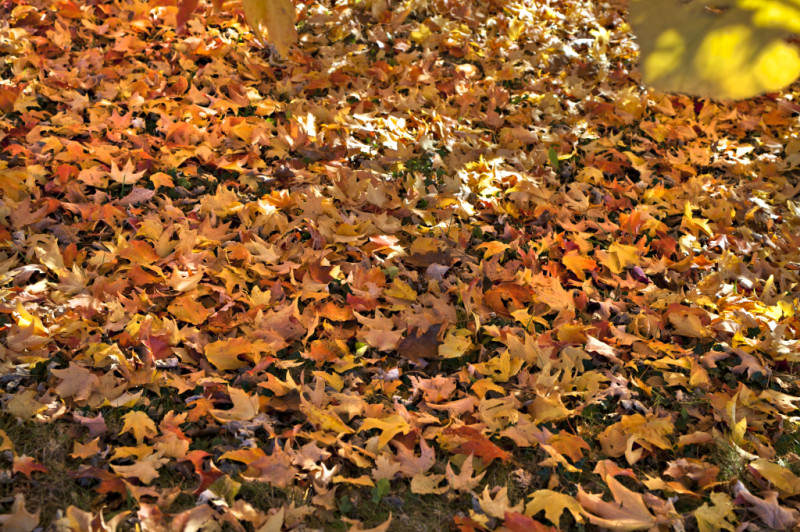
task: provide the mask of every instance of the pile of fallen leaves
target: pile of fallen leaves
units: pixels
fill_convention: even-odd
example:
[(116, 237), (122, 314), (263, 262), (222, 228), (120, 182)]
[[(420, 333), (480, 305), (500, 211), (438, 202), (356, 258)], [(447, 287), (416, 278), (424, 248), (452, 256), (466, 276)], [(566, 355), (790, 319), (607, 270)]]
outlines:
[(167, 1), (1, 0), (0, 7), (0, 522), (6, 529), (141, 530), (422, 529), (505, 530), (698, 528), (702, 531), (793, 527), (800, 522), (800, 435), (798, 369), (800, 358), (800, 129), (794, 92), (729, 105), (643, 90), (635, 67), (636, 48), (619, 6), (587, 1), (361, 0), (298, 4), (300, 40), (284, 61), (255, 41), (239, 14), (213, 13), (204, 4), (182, 33), (175, 32), (178, 7)]

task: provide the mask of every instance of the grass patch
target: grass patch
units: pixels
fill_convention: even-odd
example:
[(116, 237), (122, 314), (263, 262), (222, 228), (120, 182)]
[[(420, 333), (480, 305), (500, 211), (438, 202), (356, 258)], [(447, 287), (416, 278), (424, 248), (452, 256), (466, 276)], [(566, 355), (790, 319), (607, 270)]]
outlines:
[(714, 448), (709, 455), (710, 461), (720, 469), (719, 477), (719, 481), (724, 482), (738, 478), (742, 478), (745, 472), (748, 461), (738, 452), (736, 446), (727, 442), (719, 442)]
[[(77, 468), (77, 462), (69, 456), (73, 449), (76, 436), (70, 429), (70, 425), (56, 422), (43, 424), (34, 422), (20, 423), (12, 416), (3, 413), (0, 417), (0, 429), (4, 430), (14, 444), (14, 450), (17, 456), (25, 455), (32, 457), (48, 469), (48, 473), (32, 472), (30, 480), (22, 473), (14, 474), (12, 483), (0, 483), (0, 499), (13, 499), (14, 493), (24, 493), (28, 511), (40, 511), (40, 525), (46, 528), (56, 518), (58, 513), (71, 505), (86, 511), (93, 509), (98, 498), (105, 502), (104, 497), (98, 494), (90, 485), (69, 476), (69, 472)], [(7, 459), (2, 458), (3, 467), (10, 466)], [(0, 512), (10, 511), (10, 504), (8, 508), (2, 508)]]

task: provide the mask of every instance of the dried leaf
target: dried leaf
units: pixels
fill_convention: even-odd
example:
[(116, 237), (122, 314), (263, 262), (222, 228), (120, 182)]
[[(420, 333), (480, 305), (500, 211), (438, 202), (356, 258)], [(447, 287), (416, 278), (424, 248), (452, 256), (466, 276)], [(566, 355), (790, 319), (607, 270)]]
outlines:
[(249, 25), (261, 41), (273, 43), (279, 54), (285, 57), (288, 55), (289, 48), (297, 39), (297, 33), (295, 27), (295, 15), (294, 4), (289, 0), (243, 0), (245, 16)]

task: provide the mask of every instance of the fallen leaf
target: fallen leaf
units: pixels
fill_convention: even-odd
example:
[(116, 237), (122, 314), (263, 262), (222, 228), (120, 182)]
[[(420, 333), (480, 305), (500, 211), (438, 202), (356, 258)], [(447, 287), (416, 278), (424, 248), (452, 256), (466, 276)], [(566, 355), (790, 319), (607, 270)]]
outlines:
[(288, 55), (289, 46), (297, 40), (297, 33), (295, 27), (295, 13), (294, 4), (289, 0), (243, 0), (244, 11), (248, 24), (261, 41), (273, 43), (279, 54), (285, 57)]
[(131, 411), (122, 416), (123, 426), (119, 434), (123, 434), (127, 432), (132, 432), (138, 446), (143, 443), (145, 438), (151, 438), (157, 435), (158, 431), (154, 422), (144, 411)]
[(578, 524), (584, 522), (582, 506), (574, 498), (569, 495), (545, 489), (540, 489), (533, 493), (531, 499), (525, 507), (525, 515), (531, 518), (544, 509), (546, 519), (558, 527), (564, 510), (568, 510)]
[(241, 389), (228, 386), (227, 390), (234, 407), (228, 410), (212, 409), (208, 412), (219, 422), (224, 423), (235, 420), (246, 421), (253, 419), (258, 413), (260, 408), (259, 399), (257, 394), (249, 395)]
[(11, 532), (32, 532), (39, 524), (39, 519), (40, 511), (33, 513), (28, 512), (25, 507), (25, 499), (24, 494), (18, 493), (14, 495), (14, 501), (11, 508), (11, 513), (7, 514), (0, 514), (0, 525), (4, 531)]
[(578, 501), (585, 511), (585, 515), (592, 524), (614, 530), (638, 530), (649, 529), (656, 525), (656, 519), (649, 511), (640, 494), (633, 492), (622, 485), (612, 476), (607, 476), (606, 482), (614, 499), (614, 503), (604, 502), (600, 496), (589, 494), (584, 491), (582, 486), (578, 486)]

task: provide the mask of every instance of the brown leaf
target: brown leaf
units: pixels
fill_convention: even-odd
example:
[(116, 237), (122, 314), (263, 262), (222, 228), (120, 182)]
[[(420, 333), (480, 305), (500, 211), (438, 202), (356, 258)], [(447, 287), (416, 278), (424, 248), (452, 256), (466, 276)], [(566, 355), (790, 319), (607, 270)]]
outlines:
[(419, 363), (421, 359), (428, 359), (435, 360), (439, 358), (439, 347), (441, 343), (438, 338), (442, 325), (436, 324), (431, 326), (428, 330), (422, 333), (417, 329), (410, 329), (397, 346), (397, 350), (403, 357), (408, 359), (415, 363)]

